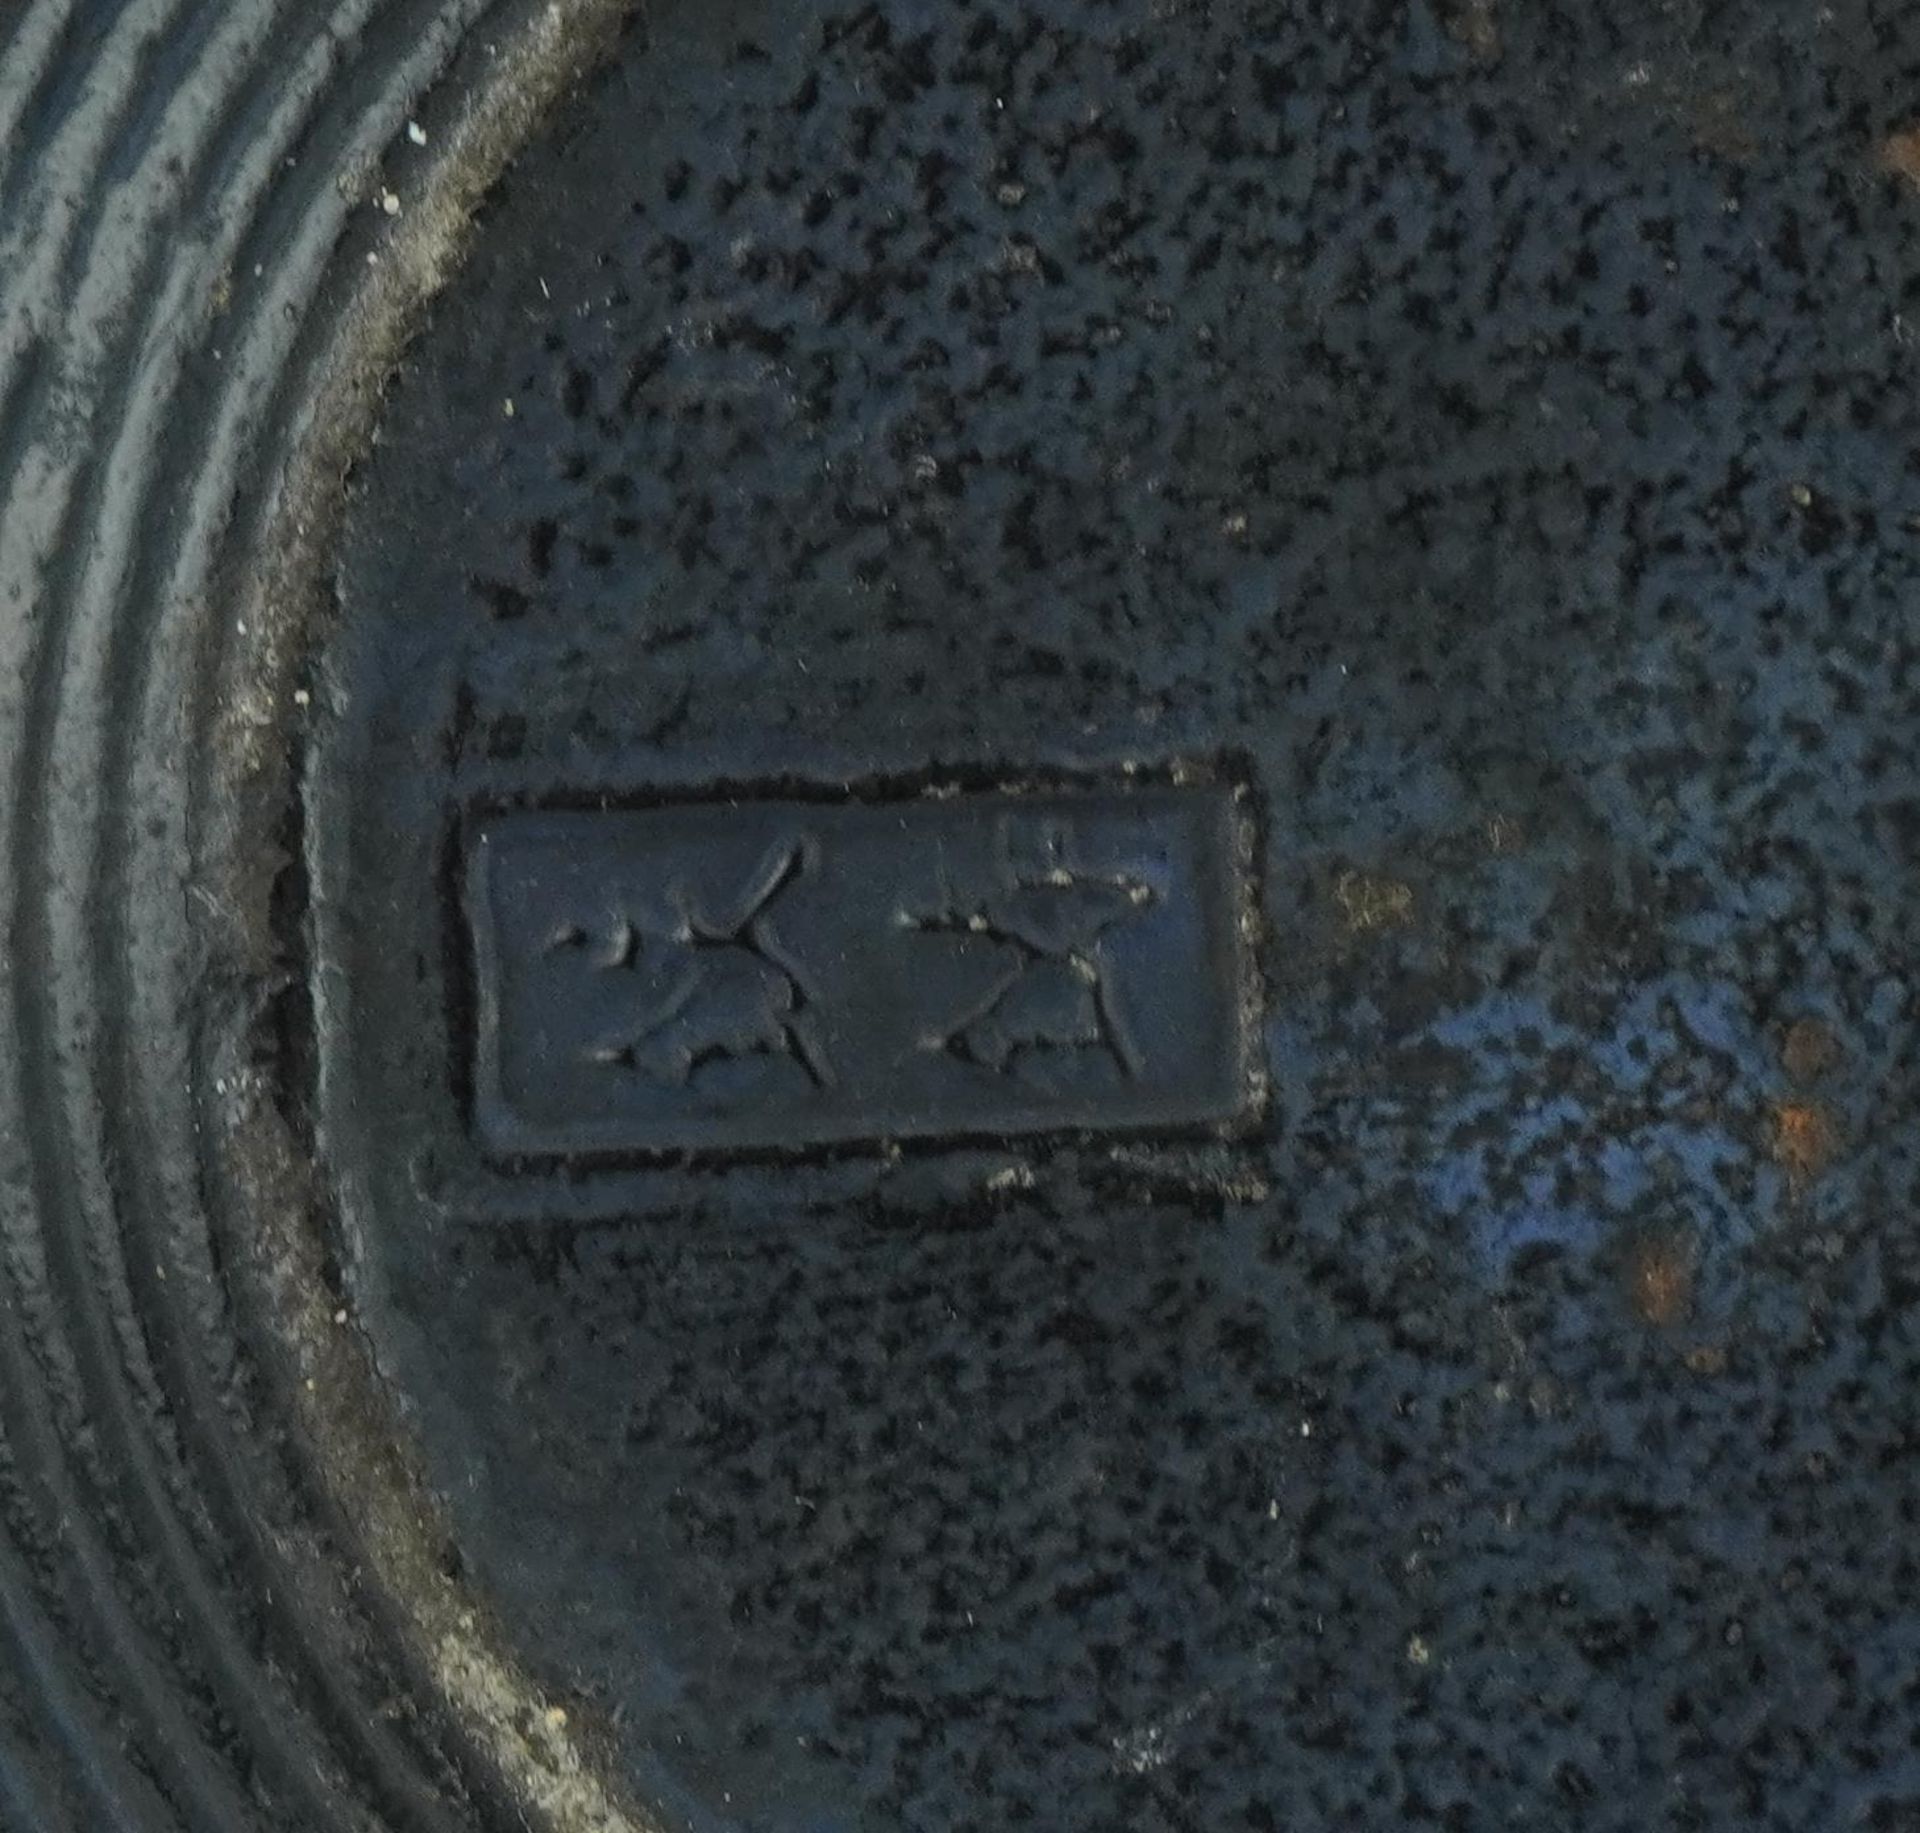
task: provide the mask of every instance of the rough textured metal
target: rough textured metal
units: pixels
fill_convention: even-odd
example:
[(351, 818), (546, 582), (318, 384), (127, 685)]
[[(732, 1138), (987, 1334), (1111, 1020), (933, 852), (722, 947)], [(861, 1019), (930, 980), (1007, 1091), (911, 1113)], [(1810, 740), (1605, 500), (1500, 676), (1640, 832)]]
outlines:
[[(686, 1828), (1898, 1828), (1914, 1823), (1915, 1234), (1916, 494), (1912, 323), (1920, 233), (1920, 26), (1900, 7), (1136, 4), (655, 5), (612, 39), (571, 11), (468, 0), (32, 0), (0, 21), (0, 1824), (43, 1829)], [(675, 906), (554, 916), (555, 973), (654, 942), (745, 950), (701, 1035), (585, 1036), (569, 1003), (553, 1036), (656, 1076), (587, 1151), (588, 1101), (511, 1032), (552, 1151), (505, 1163), (475, 1121), (474, 823), (579, 818), (575, 862), (658, 857), (638, 810), (979, 798), (1233, 784), (1240, 837), (1166, 886), (1213, 884), (1244, 927), (1155, 986), (1167, 1035), (1217, 1071), (1245, 1026), (1247, 1090), (1156, 1126), (929, 1103), (927, 1119), (781, 1121), (709, 1053), (791, 1062), (814, 1100), (836, 1070), (770, 901), (811, 856), (763, 811), (674, 840)], [(1015, 1029), (947, 1030), (985, 1074), (1042, 1044), (1112, 1048), (1085, 939)], [(899, 907), (1020, 952), (999, 900), (1088, 865), (1063, 846)]]

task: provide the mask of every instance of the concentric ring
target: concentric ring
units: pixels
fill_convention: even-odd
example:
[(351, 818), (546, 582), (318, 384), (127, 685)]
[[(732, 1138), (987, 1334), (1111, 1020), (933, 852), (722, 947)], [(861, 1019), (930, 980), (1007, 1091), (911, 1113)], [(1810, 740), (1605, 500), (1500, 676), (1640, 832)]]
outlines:
[[(17, 13), (0, 47), (0, 583), (0, 764), (6, 973), (0, 977), (0, 1153), (6, 1291), (0, 1314), (0, 1821), (30, 1828), (518, 1827), (531, 1807), (565, 1826), (629, 1826), (444, 1575), (365, 1358), (331, 1292), (316, 1210), (268, 1073), (284, 889), (297, 662), (314, 598), (304, 545), (415, 307), (446, 270), (470, 205), (553, 92), (591, 57), (606, 4), (533, 7), (507, 0), (348, 0), (327, 10), (268, 0), (209, 9), (151, 0), (95, 8), (50, 0)], [(369, 202), (382, 165), (414, 207), (396, 219)]]

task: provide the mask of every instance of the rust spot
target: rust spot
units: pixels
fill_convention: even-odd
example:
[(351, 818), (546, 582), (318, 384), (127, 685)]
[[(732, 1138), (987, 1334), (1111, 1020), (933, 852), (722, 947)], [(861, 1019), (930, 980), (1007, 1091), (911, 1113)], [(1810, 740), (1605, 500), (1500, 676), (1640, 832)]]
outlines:
[(1890, 133), (1879, 145), (1878, 161), (1882, 170), (1920, 188), (1920, 124)]
[(1839, 1146), (1833, 1122), (1825, 1107), (1813, 1102), (1789, 1101), (1776, 1104), (1773, 1113), (1772, 1156), (1796, 1186), (1812, 1181), (1831, 1161)]
[(1350, 930), (1361, 933), (1405, 925), (1412, 920), (1413, 898), (1411, 887), (1400, 881), (1353, 870), (1341, 872), (1333, 885), (1334, 897)]
[(1690, 1349), (1685, 1356), (1685, 1363), (1690, 1372), (1703, 1377), (1711, 1377), (1723, 1374), (1728, 1366), (1728, 1353), (1725, 1346), (1717, 1344), (1703, 1344)]
[(1787, 1073), (1795, 1082), (1814, 1082), (1834, 1067), (1840, 1055), (1839, 1041), (1826, 1023), (1818, 1018), (1809, 1016), (1798, 1019), (1788, 1028), (1782, 1043), (1782, 1062)]
[(1635, 1313), (1647, 1325), (1665, 1329), (1682, 1322), (1691, 1311), (1695, 1276), (1695, 1254), (1692, 1240), (1674, 1233), (1649, 1234), (1631, 1245), (1626, 1262), (1627, 1297)]

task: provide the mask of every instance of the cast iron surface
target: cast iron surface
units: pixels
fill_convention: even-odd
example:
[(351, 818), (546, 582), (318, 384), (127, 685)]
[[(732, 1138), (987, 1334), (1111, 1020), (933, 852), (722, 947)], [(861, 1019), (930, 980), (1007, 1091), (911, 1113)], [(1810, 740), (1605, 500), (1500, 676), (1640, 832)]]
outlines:
[(37, 1), (0, 26), (0, 1824), (30, 1828), (1162, 1829), (1897, 1828), (1920, 1824), (1915, 1048), (1920, 22), (1896, 6), (911, 4), (611, 7)]

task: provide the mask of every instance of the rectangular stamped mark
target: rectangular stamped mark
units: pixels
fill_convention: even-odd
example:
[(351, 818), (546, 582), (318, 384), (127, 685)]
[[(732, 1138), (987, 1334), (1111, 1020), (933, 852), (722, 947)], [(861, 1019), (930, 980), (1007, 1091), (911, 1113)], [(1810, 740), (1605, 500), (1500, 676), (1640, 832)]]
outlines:
[(760, 1151), (896, 1138), (1181, 1127), (1232, 1120), (1250, 1104), (1249, 990), (1239, 818), (1232, 789), (1207, 784), (1035, 793), (1001, 791), (861, 802), (757, 800), (600, 811), (526, 810), (475, 815), (465, 830), (464, 893), (476, 982), (471, 1053), (474, 1129), (489, 1154), (540, 1158), (694, 1151)]

